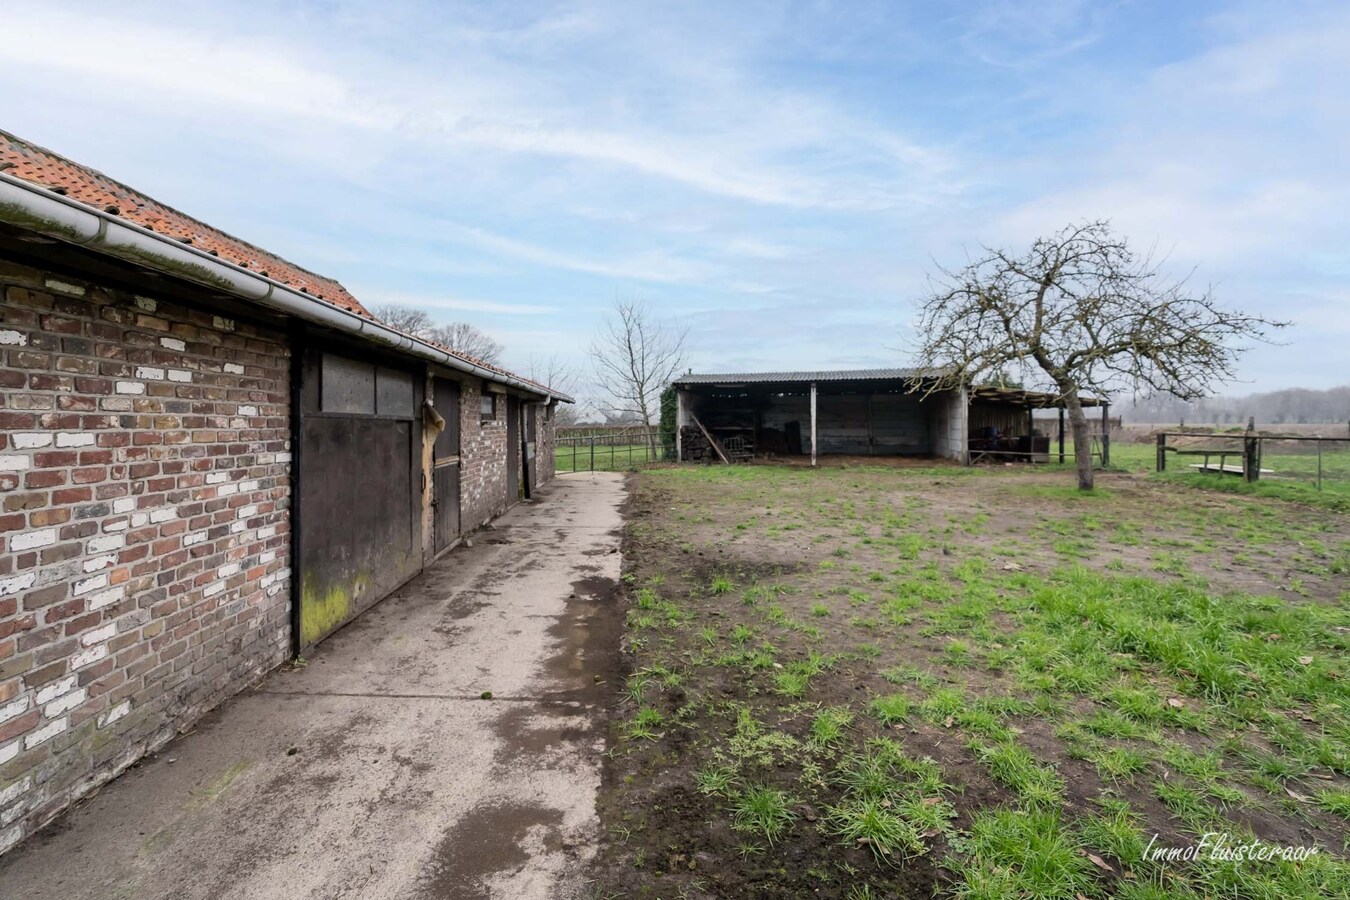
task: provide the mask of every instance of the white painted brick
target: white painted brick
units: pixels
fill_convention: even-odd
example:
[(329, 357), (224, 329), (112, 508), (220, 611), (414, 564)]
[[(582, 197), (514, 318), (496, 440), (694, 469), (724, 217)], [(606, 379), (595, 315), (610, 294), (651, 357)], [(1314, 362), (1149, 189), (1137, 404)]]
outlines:
[(167, 337), (164, 337), (159, 340), (161, 346), (167, 349), (181, 352), (186, 350), (185, 342), (179, 339)]
[(178, 512), (176, 506), (164, 509), (156, 510), (151, 513), (149, 518), (152, 523), (162, 523), (174, 520), (178, 517)]
[(0, 745), (0, 766), (2, 766), (17, 756), (22, 742), (16, 739), (7, 744)]
[(134, 304), (140, 309), (147, 312), (155, 312), (157, 309), (157, 302), (155, 299), (139, 295), (134, 295)]
[(0, 706), (0, 723), (7, 721), (27, 711), (29, 704), (29, 697), (25, 695)]
[(248, 405), (241, 405), (238, 409), (238, 414), (241, 416), (250, 417), (258, 415), (258, 409), (256, 406)]
[(19, 346), (23, 346), (27, 344), (27, 340), (26, 336), (17, 331), (9, 330), (0, 330), (0, 345)]
[(259, 482), (256, 480), (247, 480), (239, 483), (239, 490), (242, 492), (250, 492), (259, 489)]
[(183, 546), (193, 546), (206, 540), (208, 536), (206, 532), (195, 532), (185, 536), (182, 541)]
[(247, 505), (237, 509), (237, 518), (242, 519), (247, 519), (257, 514), (259, 508), (255, 505)]
[(213, 324), (216, 329), (228, 331), (233, 331), (235, 327), (235, 322), (231, 319), (218, 316), (214, 316), (213, 319)]
[(45, 278), (46, 287), (51, 290), (77, 296), (83, 296), (86, 292), (85, 287), (51, 278)]
[(78, 581), (75, 584), (73, 588), (73, 595), (78, 596), (95, 591), (108, 586), (108, 574), (101, 574), (96, 576)]
[(273, 537), (276, 533), (276, 526), (268, 526), (258, 529), (256, 536), (257, 539), (265, 539)]
[(84, 562), (82, 567), (85, 572), (90, 573), (102, 570), (112, 565), (116, 560), (116, 555), (106, 555), (89, 559)]
[(247, 523), (243, 520), (238, 520), (231, 524), (229, 530), (231, 534), (238, 534), (244, 532), (247, 528)]
[(243, 366), (241, 365), (230, 363), (225, 363), (223, 367), (225, 372), (235, 374), (244, 374), (245, 370)]
[(128, 520), (124, 518), (121, 519), (105, 521), (103, 527), (104, 531), (111, 532), (119, 532), (127, 530), (128, 526)]
[(135, 377), (146, 380), (162, 381), (165, 377), (165, 370), (161, 368), (156, 367), (138, 366), (135, 371)]
[(56, 434), (55, 438), (56, 446), (60, 448), (66, 448), (86, 446), (92, 446), (95, 442), (95, 435), (91, 433), (75, 432), (63, 432)]
[(122, 535), (115, 534), (94, 537), (89, 540), (87, 546), (90, 553), (98, 553), (121, 548), (125, 546), (126, 538)]
[(193, 379), (192, 371), (177, 369), (170, 369), (167, 373), (168, 380), (177, 383), (191, 383)]
[(69, 724), (68, 719), (62, 718), (51, 722), (47, 725), (28, 734), (23, 741), (26, 750), (31, 749), (66, 731)]
[(120, 498), (113, 501), (112, 506), (113, 513), (122, 513), (129, 512), (137, 507), (135, 498)]
[(43, 714), (50, 718), (62, 715), (74, 709), (84, 703), (88, 696), (86, 689), (81, 688), (58, 699), (44, 707)]
[(35, 700), (38, 705), (46, 704), (78, 687), (78, 675), (69, 675), (38, 690), (35, 696)]
[(111, 588), (93, 595), (89, 598), (88, 607), (91, 612), (120, 602), (124, 595), (124, 590), (121, 586)]
[(238, 563), (231, 563), (219, 568), (217, 573), (219, 578), (225, 579), (234, 574), (238, 573), (242, 569)]
[(125, 700), (106, 711), (98, 717), (98, 727), (103, 728), (119, 720), (127, 715), (131, 709), (131, 700)]
[(72, 670), (77, 670), (105, 658), (109, 652), (106, 644), (101, 644), (71, 655), (69, 664)]
[(16, 433), (11, 436), (11, 441), (15, 449), (33, 449), (47, 446), (52, 443), (53, 438), (50, 432), (31, 432), (27, 433)]
[(282, 452), (275, 455), (275, 462), (280, 463), (286, 463), (291, 461), (292, 455), (290, 452)]
[(144, 526), (149, 522), (149, 513), (135, 513), (129, 517), (130, 526), (137, 528)]
[(0, 455), (0, 471), (21, 471), (26, 470), (30, 467), (31, 461), (28, 456), (20, 455)]
[(221, 484), (217, 492), (217, 496), (223, 497), (233, 495), (238, 493), (238, 484)]
[(115, 622), (110, 622), (100, 627), (87, 632), (80, 636), (80, 641), (83, 646), (89, 647), (107, 640), (115, 636), (117, 632), (117, 626)]
[[(265, 565), (276, 559), (277, 555), (275, 551), (267, 551), (259, 555), (259, 563)], [(262, 536), (260, 531), (258, 536)]]
[(210, 597), (219, 594), (224, 590), (226, 585), (224, 581), (219, 581), (208, 585), (203, 589), (203, 597)]
[(230, 480), (230, 474), (227, 472), (210, 472), (205, 477), (205, 484), (218, 484), (226, 482)]
[(27, 573), (27, 574), (0, 580), (0, 597), (18, 593), (27, 589), (35, 584), (36, 578), (36, 573)]
[(146, 387), (143, 383), (137, 382), (118, 381), (115, 386), (115, 391), (117, 394), (132, 395), (143, 395), (146, 391)]
[(14, 536), (10, 539), (10, 547), (11, 551), (31, 549), (55, 544), (57, 539), (57, 531), (53, 529), (43, 529), (34, 531), (25, 532)]
[(32, 785), (32, 780), (31, 776), (25, 776), (0, 791), (0, 807), (6, 806), (31, 789)]

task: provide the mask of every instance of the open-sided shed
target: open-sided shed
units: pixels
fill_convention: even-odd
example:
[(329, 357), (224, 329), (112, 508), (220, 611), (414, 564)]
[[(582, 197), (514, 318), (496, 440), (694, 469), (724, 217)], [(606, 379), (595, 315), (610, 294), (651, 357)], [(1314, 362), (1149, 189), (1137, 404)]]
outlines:
[[(1033, 410), (1060, 407), (1059, 454), (1064, 455), (1063, 399), (1052, 394), (989, 386), (934, 390), (934, 374), (918, 369), (889, 368), (883, 369), (748, 373), (686, 374), (674, 380), (677, 408), (677, 458), (687, 460), (765, 456), (810, 456), (813, 466), (821, 455), (937, 457), (968, 463), (988, 459), (1044, 461), (1049, 458), (1051, 436), (1037, 431)], [(1083, 406), (1105, 406), (1105, 401), (1084, 397)]]

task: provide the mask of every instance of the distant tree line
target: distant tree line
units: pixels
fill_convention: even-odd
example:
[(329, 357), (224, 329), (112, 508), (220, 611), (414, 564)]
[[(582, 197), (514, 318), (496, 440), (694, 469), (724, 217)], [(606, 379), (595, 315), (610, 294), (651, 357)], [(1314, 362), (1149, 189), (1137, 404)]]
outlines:
[(1251, 416), (1260, 424), (1338, 424), (1350, 420), (1350, 384), (1323, 390), (1297, 388), (1233, 397), (1211, 397), (1187, 401), (1168, 396), (1159, 396), (1137, 401), (1124, 414), (1127, 421), (1152, 423), (1243, 424)]

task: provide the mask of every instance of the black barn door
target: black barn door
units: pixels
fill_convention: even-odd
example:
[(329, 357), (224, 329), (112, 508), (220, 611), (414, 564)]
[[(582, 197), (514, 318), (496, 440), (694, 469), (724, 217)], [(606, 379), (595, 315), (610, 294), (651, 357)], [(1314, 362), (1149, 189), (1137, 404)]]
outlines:
[(438, 553), (448, 547), (460, 534), (460, 388), (458, 382), (436, 377), (433, 382), (433, 406), (446, 422), (446, 427), (437, 437), (434, 445), (433, 492), (434, 516), (433, 520), (434, 550)]
[(538, 405), (532, 403), (525, 405), (525, 435), (523, 444), (526, 478), (525, 493), (526, 497), (532, 496), (538, 484), (537, 478), (538, 472), (536, 453), (538, 445), (537, 415)]
[(518, 501), (520, 496), (520, 425), (519, 418), (520, 406), (518, 398), (509, 395), (506, 399), (507, 438), (506, 457), (506, 505), (510, 506)]
[(300, 585), (296, 646), (302, 652), (393, 591), (422, 568), (421, 503), (421, 426), (418, 416), (424, 379), (413, 371), (311, 348), (302, 355), (298, 469), (298, 570)]

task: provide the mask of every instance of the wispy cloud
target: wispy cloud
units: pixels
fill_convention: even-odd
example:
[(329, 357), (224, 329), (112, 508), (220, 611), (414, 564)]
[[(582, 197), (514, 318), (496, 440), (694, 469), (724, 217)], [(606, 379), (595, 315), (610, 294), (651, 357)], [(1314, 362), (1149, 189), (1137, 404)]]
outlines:
[(1076, 0), (995, 0), (962, 6), (877, 4), (552, 2), (488, 5), (450, 0), (297, 0), (164, 4), (155, 0), (123, 0), (114, 9), (69, 0), (7, 8), (0, 57), (5, 127), (139, 186), (173, 204), (344, 281), (367, 303), (402, 302), (485, 325), (515, 354), (560, 352), (583, 368), (585, 343), (614, 296), (641, 297), (694, 325), (696, 366), (718, 368), (893, 363), (926, 271), (983, 242), (1018, 244), (1073, 219), (1108, 217), (1138, 244), (1154, 246), (1238, 305), (1295, 318), (1298, 348), (1256, 351), (1243, 375), (1265, 387), (1338, 378), (1324, 361), (1339, 358), (1350, 224), (1350, 95), (1350, 15), (1342, 4), (1309, 0), (1293, 10), (1240, 1), (1210, 15), (1197, 5), (1150, 0), (1103, 4)]

